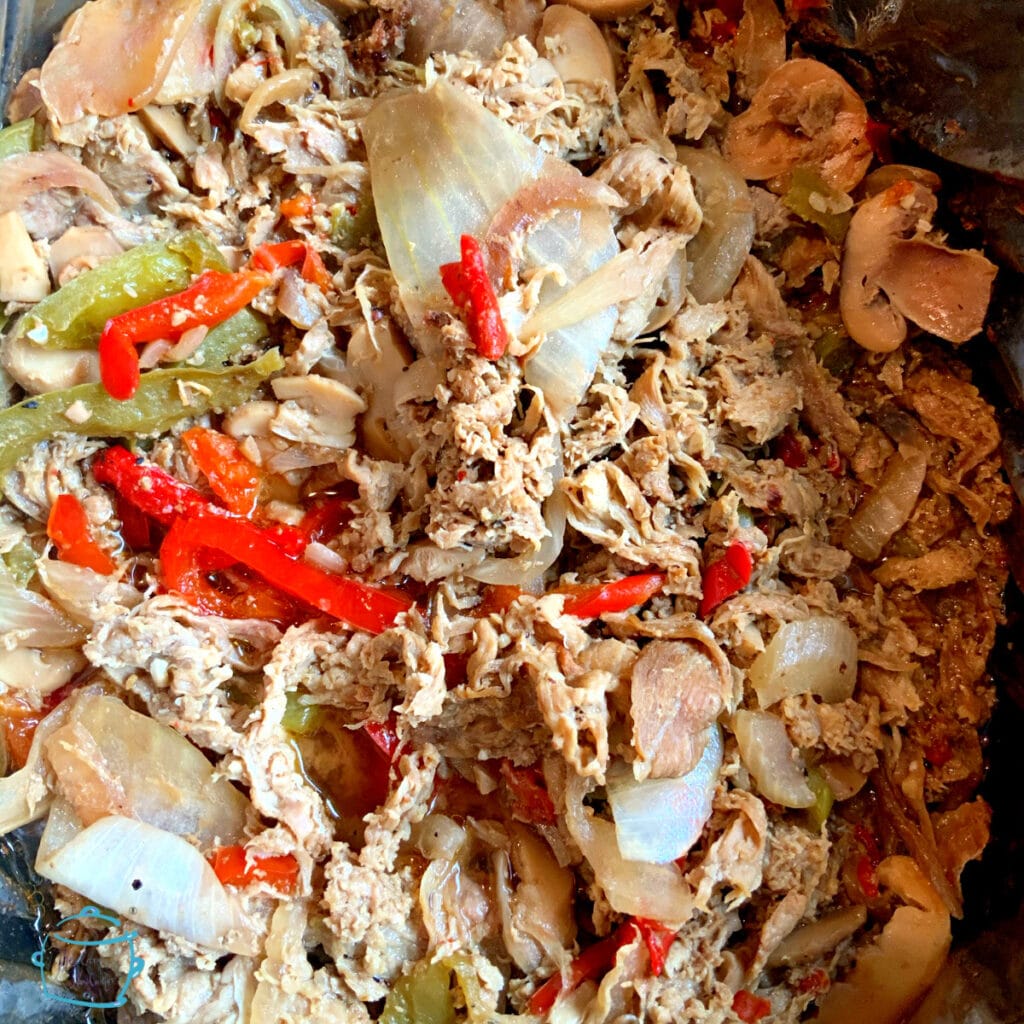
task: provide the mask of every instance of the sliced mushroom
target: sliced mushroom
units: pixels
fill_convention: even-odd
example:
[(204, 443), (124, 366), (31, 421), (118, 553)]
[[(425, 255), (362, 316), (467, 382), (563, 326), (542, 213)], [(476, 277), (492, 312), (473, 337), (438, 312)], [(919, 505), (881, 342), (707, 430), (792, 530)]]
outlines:
[(883, 861), (878, 870), (879, 882), (903, 901), (877, 939), (861, 953), (846, 980), (833, 985), (820, 1004), (816, 1024), (859, 1024), (865, 1020), (876, 1024), (897, 1024), (923, 996), (941, 969), (950, 945), (950, 917), (942, 900), (915, 862), (910, 857), (892, 856)]
[(866, 137), (867, 111), (863, 101), (840, 75), (820, 62), (808, 59), (792, 59), (770, 74), (753, 98), (748, 109), (729, 123), (724, 137), (723, 152), (727, 160), (748, 180), (767, 180), (769, 189), (779, 193), (786, 189), (790, 172), (798, 166), (813, 168), (829, 187), (847, 193), (863, 178), (872, 156)]
[(46, 348), (28, 339), (25, 335), (17, 333), (4, 340), (0, 355), (0, 363), (8, 374), (31, 395), (40, 394), (50, 391), (68, 388), (78, 384), (99, 381), (99, 362), (97, 352), (93, 350), (67, 350)]
[(963, 342), (974, 336), (982, 327), (996, 267), (978, 252), (953, 250), (920, 237), (929, 227), (937, 205), (934, 194), (920, 182), (903, 179), (862, 203), (851, 221), (845, 244), (840, 290), (840, 310), (850, 338), (871, 351), (888, 352), (898, 347), (907, 337), (907, 319), (948, 341)]
[(50, 293), (50, 279), (46, 263), (36, 250), (23, 220), (17, 211), (11, 210), (0, 215), (0, 302), (37, 302)]
[(61, 285), (81, 271), (93, 269), (108, 259), (121, 253), (122, 246), (107, 228), (91, 225), (71, 227), (51, 244), (49, 255), (50, 269), (54, 279)]
[(701, 645), (685, 641), (655, 640), (646, 646), (633, 666), (631, 686), (632, 739), (637, 758), (633, 765), (636, 778), (675, 778), (686, 774), (696, 766), (706, 745), (706, 730), (721, 714), (728, 696), (729, 683), (720, 666)]
[(189, 132), (184, 116), (174, 107), (151, 104), (139, 111), (139, 116), (150, 132), (173, 151), (185, 157), (194, 156), (200, 144)]
[(776, 946), (767, 960), (767, 967), (791, 966), (816, 960), (829, 953), (863, 926), (867, 919), (867, 909), (861, 905), (855, 905), (834, 911), (793, 931)]
[(615, 73), (612, 57), (604, 38), (594, 21), (582, 11), (563, 4), (557, 4), (547, 8), (542, 19), (538, 42), (538, 52), (549, 59), (565, 84), (588, 84), (597, 88), (604, 87), (614, 93)]

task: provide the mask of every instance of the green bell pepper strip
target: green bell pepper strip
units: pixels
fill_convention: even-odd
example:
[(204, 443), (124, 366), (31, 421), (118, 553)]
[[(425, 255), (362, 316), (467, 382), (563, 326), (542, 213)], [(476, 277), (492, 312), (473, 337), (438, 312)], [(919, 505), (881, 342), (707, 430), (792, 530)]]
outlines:
[(443, 960), (432, 964), (420, 965), (411, 973), (397, 980), (388, 995), (380, 1019), (380, 1024), (455, 1024), (455, 1010), (450, 986), (451, 968)]
[[(113, 399), (99, 383), (90, 383), (33, 397), (0, 412), (0, 473), (6, 473), (37, 444), (60, 432), (89, 437), (131, 437), (137, 435), (162, 433), (184, 418), (229, 409), (248, 400), (271, 375), (283, 368), (284, 360), (275, 348), (249, 364), (218, 370), (195, 369), (184, 367), (151, 371), (143, 375), (133, 400), (123, 402)], [(75, 423), (64, 414), (76, 402), (81, 402), (90, 415), (83, 423)], [(189, 405), (183, 399), (184, 393), (188, 395)]]
[(808, 784), (816, 800), (806, 811), (808, 825), (811, 831), (819, 834), (829, 817), (834, 801), (834, 793), (822, 774), (815, 769), (809, 769), (808, 774)]
[(18, 587), (25, 588), (34, 577), (37, 571), (36, 562), (39, 557), (27, 540), (21, 540), (10, 550), (2, 556), (4, 566)]
[(259, 347), (270, 336), (265, 320), (253, 310), (246, 308), (210, 330), (204, 339), (201, 346), (191, 358), (178, 366), (198, 366), (209, 369), (217, 369), (239, 355)]
[(814, 170), (799, 166), (792, 173), (790, 188), (782, 198), (785, 205), (804, 221), (817, 225), (822, 228), (828, 238), (835, 243), (840, 243), (845, 236), (852, 216), (852, 211), (832, 212), (817, 209), (812, 203), (811, 196), (815, 194), (831, 203), (846, 198), (844, 194), (838, 192), (829, 187)]
[(36, 149), (36, 122), (30, 118), (12, 124), (0, 130), (0, 162), (10, 157), (30, 152)]
[(298, 691), (286, 691), (286, 707), (281, 723), (284, 729), (291, 734), (305, 736), (314, 734), (320, 730), (324, 723), (325, 713), (322, 705), (304, 702)]
[(200, 231), (190, 231), (169, 240), (149, 243), (133, 248), (74, 278), (39, 303), (22, 317), (15, 329), (17, 335), (28, 334), (40, 344), (50, 348), (75, 349), (95, 347), (107, 320), (135, 308), (184, 290), (192, 281), (194, 275), (208, 269), (225, 270), (226, 264), (217, 248)]

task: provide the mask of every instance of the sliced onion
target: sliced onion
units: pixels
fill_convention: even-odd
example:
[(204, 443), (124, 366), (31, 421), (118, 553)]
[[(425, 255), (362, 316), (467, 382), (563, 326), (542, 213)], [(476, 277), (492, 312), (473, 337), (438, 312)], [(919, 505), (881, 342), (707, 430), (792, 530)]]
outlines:
[(175, 730), (129, 708), (116, 697), (88, 693), (74, 701), (67, 723), (54, 733), (43, 748), (56, 776), (59, 790), (85, 825), (114, 810), (178, 835), (195, 837), (204, 848), (243, 841), (249, 801), (225, 779), (214, 778), (214, 768), (200, 751)]
[(755, 227), (753, 206), (746, 182), (729, 163), (716, 153), (681, 145), (676, 151), (679, 162), (688, 169), (692, 178), (695, 192), (704, 216), (701, 228), (696, 236), (687, 243), (686, 254), (692, 269), (688, 286), (690, 292), (699, 303), (715, 302), (725, 297), (738, 276), (753, 242)]
[(478, 565), (467, 565), (463, 571), (466, 576), (482, 583), (503, 586), (518, 586), (527, 590), (533, 589), (531, 585), (558, 559), (563, 547), (567, 516), (567, 502), (562, 491), (556, 491), (545, 502), (543, 512), (548, 533), (536, 550), (511, 558), (488, 558)]
[(26, 647), (18, 647), (13, 650), (0, 650), (0, 682), (12, 690), (19, 690), (34, 693), (41, 696), (51, 693), (71, 680), (87, 663), (85, 657), (76, 649), (65, 648), (45, 650)]
[[(446, 304), (439, 276), (439, 265), (459, 258), (459, 238), (466, 233), (482, 238), (496, 215), (522, 191), (544, 177), (562, 181), (580, 174), (570, 164), (548, 155), (463, 92), (442, 79), (426, 92), (401, 94), (378, 101), (364, 122), (363, 133), (367, 146), (375, 204), (384, 244), (406, 309), (415, 322), (422, 319), (426, 310)], [(619, 251), (607, 205), (599, 200), (581, 210), (576, 200), (544, 219), (525, 237), (524, 250), (528, 267), (556, 265), (563, 269), (566, 283), (560, 287), (549, 278), (541, 292), (542, 305), (588, 276)], [(550, 334), (526, 366), (526, 381), (543, 390), (548, 404), (558, 416), (572, 410), (589, 386), (601, 352), (608, 346), (616, 315), (610, 304), (605, 310), (571, 327)]]
[(409, 8), (413, 16), (409, 20), (404, 57), (412, 63), (421, 64), (433, 53), (469, 53), (481, 58), (490, 58), (509, 36), (502, 13), (490, 0), (458, 0), (453, 4), (443, 0), (417, 0)]
[(753, 662), (748, 674), (761, 706), (766, 708), (787, 696), (812, 692), (832, 704), (852, 697), (857, 677), (858, 645), (857, 636), (845, 622), (829, 616), (817, 616), (806, 620), (787, 623), (781, 627), (767, 647)]
[(843, 545), (851, 554), (868, 562), (875, 562), (891, 538), (907, 521), (912, 513), (924, 483), (928, 462), (926, 453), (916, 448), (904, 447), (890, 457), (878, 485), (862, 500), (848, 524), (843, 537)]
[(695, 768), (687, 774), (678, 778), (636, 780), (630, 767), (624, 763), (608, 774), (607, 789), (613, 815), (619, 850), (626, 860), (662, 864), (674, 861), (688, 851), (699, 838), (711, 814), (718, 773), (722, 762), (722, 737), (719, 725), (707, 729), (704, 751)]
[(732, 726), (737, 742), (741, 758), (757, 785), (758, 791), (768, 800), (790, 808), (810, 807), (816, 799), (808, 784), (805, 769), (781, 719), (770, 713), (741, 710), (734, 713)]
[(85, 567), (54, 559), (40, 559), (37, 564), (40, 579), (48, 594), (72, 619), (86, 626), (91, 626), (99, 619), (103, 608), (112, 604), (133, 607), (142, 601), (142, 595), (133, 587)]
[(144, 822), (113, 814), (77, 832), (62, 814), (44, 834), (36, 864), (37, 873), (129, 919), (209, 948), (250, 955), (255, 952), (255, 935), (237, 900), (227, 892), (201, 853), (182, 838)]
[(153, 99), (153, 103), (168, 107), (208, 96), (215, 89), (214, 38), (219, 12), (220, 0), (202, 0), (200, 8), (176, 51), (168, 71)]
[(68, 21), (56, 46), (51, 50), (40, 71), (39, 86), (43, 101), (59, 122), (69, 124), (89, 113), (112, 117), (146, 106), (158, 91), (173, 62), (174, 56), (198, 15), (203, 0), (162, 0), (158, 4), (145, 0), (93, 0), (80, 8)]
[(17, 210), (28, 200), (42, 192), (57, 188), (76, 188), (111, 212), (118, 212), (119, 206), (108, 186), (93, 172), (63, 152), (49, 150), (22, 154), (0, 161), (0, 213)]
[(618, 848), (615, 825), (596, 817), (584, 805), (583, 800), (587, 792), (588, 780), (572, 772), (566, 787), (566, 825), (577, 845), (590, 864), (597, 882), (603, 890), (612, 908), (620, 913), (637, 915), (680, 926), (690, 917), (693, 909), (692, 892), (675, 864), (658, 864), (626, 860)]
[(276, 103), (292, 102), (301, 98), (310, 88), (317, 76), (314, 70), (307, 68), (282, 71), (260, 83), (248, 99), (239, 118), (239, 126), (243, 132), (251, 135), (256, 124), (256, 116), (266, 107)]
[(0, 643), (9, 649), (18, 646), (45, 648), (58, 648), (75, 647), (85, 639), (85, 630), (66, 616), (61, 610), (48, 600), (35, 592), (17, 586), (7, 577), (0, 576)]

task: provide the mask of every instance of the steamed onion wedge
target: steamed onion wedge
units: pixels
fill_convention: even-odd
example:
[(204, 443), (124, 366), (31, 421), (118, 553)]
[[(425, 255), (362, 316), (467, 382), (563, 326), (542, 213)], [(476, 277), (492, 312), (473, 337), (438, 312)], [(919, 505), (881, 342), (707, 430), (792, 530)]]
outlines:
[(753, 662), (748, 674), (762, 708), (767, 708), (787, 696), (812, 693), (833, 704), (852, 697), (857, 675), (858, 640), (853, 630), (841, 620), (826, 616), (817, 616), (806, 620), (786, 623), (780, 628), (766, 648)]
[(83, 830), (67, 804), (55, 804), (39, 847), (35, 870), (46, 879), (70, 889), (124, 917), (206, 947), (243, 954), (255, 953), (255, 932), (235, 896), (226, 890), (200, 852), (183, 838), (143, 822), (118, 815), (105, 816)]
[(733, 717), (732, 725), (742, 761), (756, 782), (758, 792), (768, 800), (788, 808), (807, 808), (814, 803), (815, 797), (808, 784), (806, 773), (798, 753), (788, 736), (784, 723), (778, 717), (769, 713), (738, 710)]
[(625, 859), (663, 864), (676, 860), (688, 851), (699, 838), (711, 814), (718, 773), (722, 763), (722, 740), (720, 727), (716, 724), (706, 730), (703, 752), (696, 766), (682, 777), (636, 780), (630, 767), (623, 764), (608, 772), (607, 787), (619, 850)]

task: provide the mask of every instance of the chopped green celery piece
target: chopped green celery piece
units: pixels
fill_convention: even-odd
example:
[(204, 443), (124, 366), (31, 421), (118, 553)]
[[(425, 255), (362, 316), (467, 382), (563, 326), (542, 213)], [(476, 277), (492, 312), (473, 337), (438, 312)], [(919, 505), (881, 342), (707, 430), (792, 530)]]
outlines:
[(815, 797), (815, 801), (806, 811), (808, 825), (812, 831), (819, 833), (828, 819), (834, 802), (834, 793), (822, 774), (815, 769), (809, 769), (808, 774), (808, 785)]
[(25, 588), (35, 575), (37, 570), (36, 563), (38, 555), (27, 540), (23, 539), (1, 557), (8, 572), (19, 588)]
[(150, 243), (131, 249), (76, 277), (42, 300), (30, 311), (23, 316), (15, 329), (18, 335), (31, 333), (34, 340), (51, 348), (70, 349), (94, 347), (107, 320), (122, 313), (183, 290), (190, 284), (195, 274), (207, 269), (226, 270), (226, 264), (216, 247), (200, 231), (189, 231), (170, 240)]
[(455, 1011), (451, 989), (451, 966), (443, 960), (432, 964), (420, 964), (409, 974), (395, 982), (387, 998), (379, 1020), (380, 1024), (455, 1024)]
[[(119, 401), (111, 397), (100, 383), (90, 383), (33, 397), (0, 412), (0, 473), (6, 473), (39, 442), (49, 439), (59, 431), (91, 437), (127, 437), (165, 432), (181, 419), (232, 408), (250, 399), (262, 383), (285, 365), (280, 353), (275, 348), (249, 364), (218, 370), (197, 369), (182, 367), (150, 371), (143, 374), (137, 392), (131, 400)], [(78, 401), (90, 414), (83, 423), (77, 423), (64, 414)]]
[(268, 338), (269, 334), (265, 321), (260, 315), (247, 307), (210, 330), (197, 351), (186, 363), (178, 365), (199, 366), (211, 369), (218, 368), (247, 349), (257, 346)]
[(324, 710), (322, 705), (304, 702), (298, 691), (287, 691), (286, 696), (286, 709), (282, 718), (282, 725), (290, 734), (306, 736), (314, 734), (320, 730), (324, 721)]
[(0, 160), (30, 152), (36, 149), (36, 122), (32, 119), (26, 119), (14, 123), (0, 130)]
[[(845, 237), (852, 215), (848, 196), (829, 187), (816, 172), (808, 168), (798, 167), (793, 172), (789, 189), (783, 198), (783, 203), (803, 220), (820, 226), (831, 241), (838, 243)], [(847, 206), (846, 210), (839, 212), (831, 212), (841, 206)]]
[(342, 249), (350, 250), (359, 248), (379, 236), (379, 230), (373, 196), (370, 188), (367, 184), (361, 189), (356, 202), (354, 214), (345, 204), (337, 204), (331, 208), (331, 240)]

